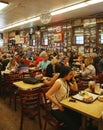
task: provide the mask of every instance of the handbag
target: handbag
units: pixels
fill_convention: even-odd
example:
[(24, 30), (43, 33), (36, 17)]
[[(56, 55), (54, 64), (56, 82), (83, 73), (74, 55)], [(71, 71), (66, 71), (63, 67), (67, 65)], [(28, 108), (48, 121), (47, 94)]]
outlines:
[(24, 78), (23, 81), (24, 83), (33, 84), (40, 83), (42, 81), (40, 79), (36, 79), (32, 77), (27, 77), (29, 78)]

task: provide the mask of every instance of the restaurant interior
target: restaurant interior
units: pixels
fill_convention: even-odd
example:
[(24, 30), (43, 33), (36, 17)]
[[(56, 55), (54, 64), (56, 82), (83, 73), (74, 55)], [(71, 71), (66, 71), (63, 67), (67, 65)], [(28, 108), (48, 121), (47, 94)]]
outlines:
[(54, 0), (50, 1), (46, 0), (2, 0), (0, 3), (0, 111), (1, 116), (0, 125), (0, 130), (103, 130), (103, 0)]

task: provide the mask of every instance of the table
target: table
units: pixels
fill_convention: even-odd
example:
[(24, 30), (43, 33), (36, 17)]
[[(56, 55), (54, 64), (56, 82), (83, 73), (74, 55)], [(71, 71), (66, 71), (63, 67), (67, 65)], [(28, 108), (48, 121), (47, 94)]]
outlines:
[(41, 68), (33, 67), (29, 67), (29, 70), (32, 71), (36, 72), (41, 71)]
[(22, 81), (16, 81), (18, 82), (14, 82), (13, 85), (14, 85), (20, 89), (25, 90), (32, 89), (37, 87), (41, 87), (44, 86), (44, 83), (29, 84), (25, 83)]
[(12, 72), (8, 70), (4, 71), (1, 71), (1, 75), (8, 74), (10, 74)]
[[(70, 102), (69, 99), (71, 98), (68, 98), (61, 101), (61, 103), (62, 105), (68, 108), (78, 112), (82, 114), (83, 116), (90, 117), (90, 118), (98, 120), (98, 130), (103, 130), (103, 122), (101, 116), (102, 118), (103, 106), (103, 102), (101, 102), (97, 100), (96, 100), (92, 103), (89, 104), (81, 102), (81, 101), (76, 100), (76, 102)], [(84, 125), (82, 130), (86, 130), (85, 129)]]

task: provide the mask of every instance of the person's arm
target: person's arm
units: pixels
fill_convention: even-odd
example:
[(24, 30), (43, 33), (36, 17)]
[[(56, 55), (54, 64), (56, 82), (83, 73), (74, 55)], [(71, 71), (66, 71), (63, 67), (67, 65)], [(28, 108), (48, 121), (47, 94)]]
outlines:
[(57, 90), (58, 92), (58, 88), (59, 89), (61, 85), (60, 82), (56, 81), (54, 84), (49, 90), (46, 94), (46, 95), (51, 102), (58, 106), (58, 107), (61, 111), (65, 111), (64, 110), (61, 104), (56, 100), (55, 99), (54, 97), (53, 99), (53, 95)]
[(42, 61), (36, 66), (40, 68), (42, 63)]
[(88, 67), (87, 66), (83, 72), (82, 70), (82, 75), (83, 77), (87, 76), (91, 73), (91, 69)]
[(51, 87), (59, 76), (61, 74), (57, 73), (49, 80), (44, 80), (44, 84)]
[(5, 71), (10, 70), (10, 63), (8, 63), (5, 69)]
[(72, 78), (72, 82), (68, 83), (70, 84), (70, 88), (75, 91), (78, 91), (78, 86), (74, 76), (74, 74), (73, 72)]

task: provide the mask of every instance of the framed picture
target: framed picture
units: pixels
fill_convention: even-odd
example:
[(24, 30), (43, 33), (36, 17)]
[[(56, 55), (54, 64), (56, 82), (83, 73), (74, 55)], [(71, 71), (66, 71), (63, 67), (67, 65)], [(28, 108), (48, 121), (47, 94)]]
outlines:
[(84, 46), (80, 46), (79, 48), (78, 46), (78, 53), (82, 53), (80, 54), (84, 53)]

